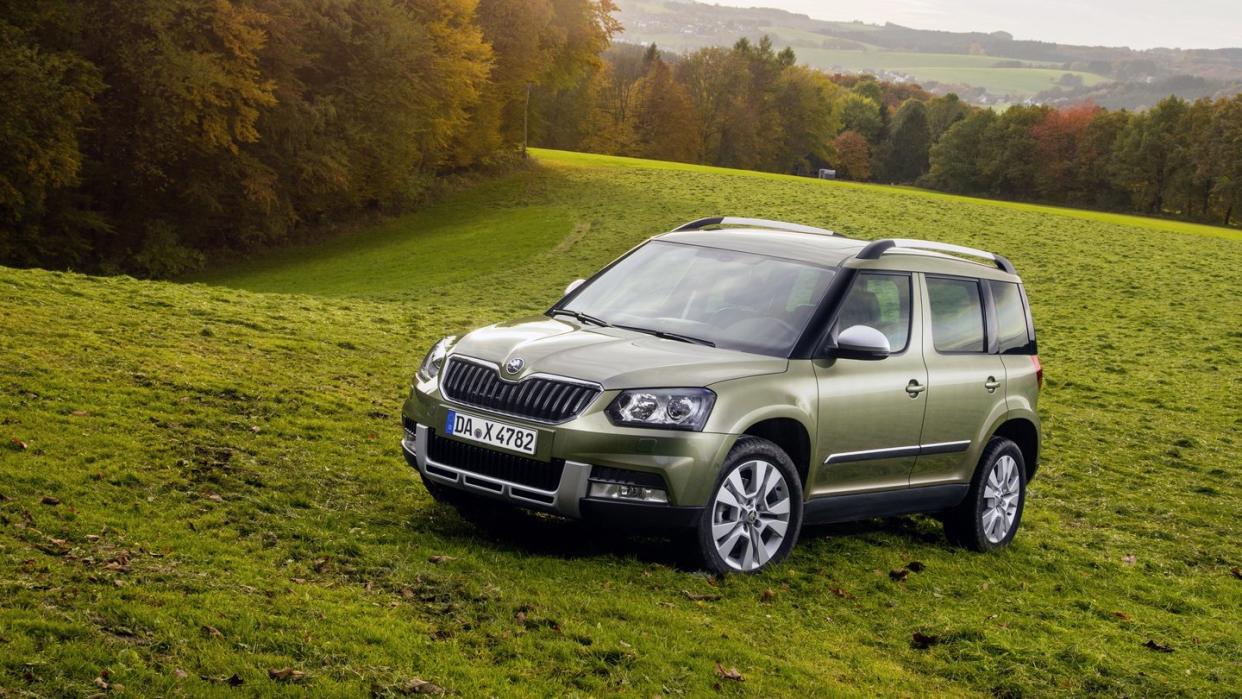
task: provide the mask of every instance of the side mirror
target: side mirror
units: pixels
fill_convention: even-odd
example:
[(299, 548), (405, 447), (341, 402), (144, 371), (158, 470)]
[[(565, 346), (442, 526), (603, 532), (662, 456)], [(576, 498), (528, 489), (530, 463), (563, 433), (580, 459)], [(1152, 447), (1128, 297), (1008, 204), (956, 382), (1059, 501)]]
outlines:
[(565, 289), (564, 295), (568, 295), (574, 291), (586, 281), (585, 279), (577, 279), (567, 285)]
[(866, 360), (877, 360), (887, 358), (891, 353), (891, 348), (886, 336), (877, 329), (863, 325), (853, 325), (841, 331), (837, 337), (836, 346), (831, 349), (831, 355), (840, 358)]

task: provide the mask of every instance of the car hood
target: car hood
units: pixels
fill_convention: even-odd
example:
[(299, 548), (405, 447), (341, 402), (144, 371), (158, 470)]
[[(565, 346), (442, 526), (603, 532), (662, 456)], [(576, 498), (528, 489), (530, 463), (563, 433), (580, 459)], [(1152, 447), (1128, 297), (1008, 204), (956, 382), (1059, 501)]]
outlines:
[(696, 387), (748, 376), (784, 372), (789, 360), (660, 338), (632, 331), (584, 324), (567, 317), (536, 316), (481, 328), (462, 337), (450, 350), (450, 356), (459, 355), (489, 361), (503, 367), (511, 359), (522, 358), (524, 367), (514, 376), (502, 370), (504, 378), (517, 379), (535, 373), (552, 374), (596, 382), (608, 389), (651, 387)]

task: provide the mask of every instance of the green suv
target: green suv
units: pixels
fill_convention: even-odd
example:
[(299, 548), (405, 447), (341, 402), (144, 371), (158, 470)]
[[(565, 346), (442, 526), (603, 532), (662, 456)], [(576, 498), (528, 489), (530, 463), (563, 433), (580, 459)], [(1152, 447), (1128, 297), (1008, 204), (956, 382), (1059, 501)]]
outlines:
[(403, 410), (403, 452), (434, 497), (472, 515), (498, 506), (513, 505), (626, 528), (650, 527), (689, 532), (707, 569), (752, 573), (785, 558), (803, 525), (921, 512), (942, 517), (949, 540), (975, 550), (1005, 547), (1019, 527), (1028, 482), (1037, 468), (1041, 434), (1036, 406), (1042, 375), (1026, 293), (1010, 261), (999, 255), (957, 245), (902, 239), (858, 241), (810, 226), (746, 218), (714, 217), (692, 222), (642, 243), (586, 281), (576, 281), (544, 315), (497, 324), (437, 342), (420, 366)]

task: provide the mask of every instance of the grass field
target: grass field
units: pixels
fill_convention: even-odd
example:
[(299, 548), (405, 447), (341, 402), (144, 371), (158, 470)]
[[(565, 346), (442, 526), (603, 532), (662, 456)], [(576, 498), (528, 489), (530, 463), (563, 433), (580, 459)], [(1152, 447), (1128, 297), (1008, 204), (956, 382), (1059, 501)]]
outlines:
[[(1242, 306), (1237, 302), (1242, 236), (1236, 231), (1125, 216), (977, 200), (925, 192), (537, 150), (535, 167), (467, 190), (425, 211), (338, 239), (172, 283), (0, 269), (0, 696), (76, 696), (108, 691), (154, 696), (210, 694), (400, 696), (426, 680), (455, 695), (670, 695), (1237, 696), (1242, 692), (1242, 494), (1236, 465), (1242, 460)], [(567, 282), (591, 272), (646, 236), (692, 218), (717, 213), (784, 218), (824, 225), (856, 237), (925, 237), (1004, 251), (1027, 280), (1048, 378), (1043, 398), (1045, 455), (1018, 538), (1006, 552), (983, 556), (950, 548), (931, 518), (899, 518), (809, 530), (787, 563), (762, 576), (713, 579), (692, 569), (662, 540), (623, 538), (548, 517), (521, 516), (482, 530), (433, 502), (399, 456), (398, 407), (425, 349), (440, 335), (547, 307)], [(926, 568), (899, 583), (887, 574), (917, 559)], [(928, 648), (913, 647), (915, 631), (939, 640)], [(744, 682), (719, 676), (716, 664), (739, 672)]]

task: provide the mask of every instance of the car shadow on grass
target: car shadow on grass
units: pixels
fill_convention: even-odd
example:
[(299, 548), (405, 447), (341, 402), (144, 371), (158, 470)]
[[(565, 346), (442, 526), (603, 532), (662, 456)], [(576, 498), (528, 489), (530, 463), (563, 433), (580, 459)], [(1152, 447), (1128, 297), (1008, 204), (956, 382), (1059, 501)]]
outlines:
[[(606, 527), (518, 509), (500, 508), (482, 515), (461, 516), (452, 506), (437, 504), (415, 516), (417, 529), (462, 544), (482, 544), (504, 552), (551, 557), (568, 560), (607, 557), (632, 558), (645, 564), (663, 565), (687, 572), (702, 571), (691, 532), (648, 532)], [(948, 546), (936, 521), (928, 517), (902, 516), (836, 524), (806, 526), (801, 532), (798, 545), (802, 550), (828, 541), (887, 550), (895, 545), (906, 548), (923, 546), (940, 547)]]

